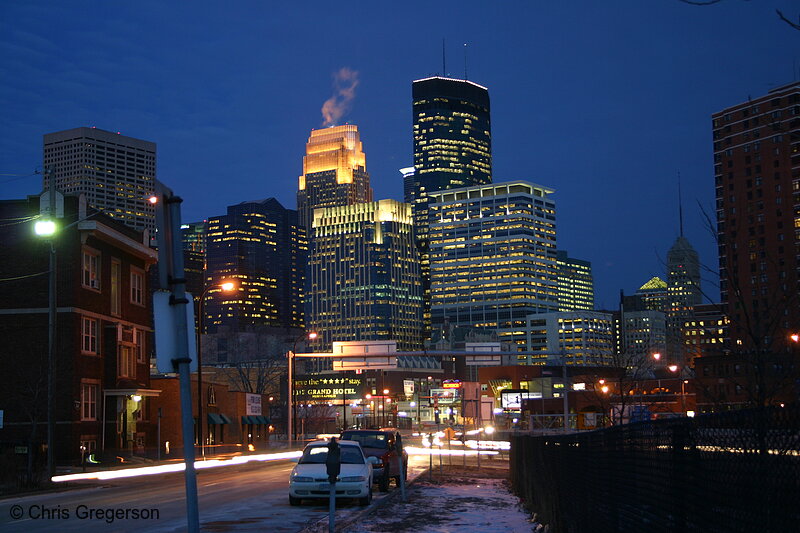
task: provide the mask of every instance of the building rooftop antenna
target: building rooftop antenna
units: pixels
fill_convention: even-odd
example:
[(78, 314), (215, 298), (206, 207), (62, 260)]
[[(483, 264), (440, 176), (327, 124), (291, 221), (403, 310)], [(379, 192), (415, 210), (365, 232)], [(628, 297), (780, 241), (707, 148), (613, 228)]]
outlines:
[(679, 212), (679, 225), (680, 237), (684, 237), (683, 226), (683, 216), (682, 205), (681, 182), (681, 178), (680, 171), (678, 171), (678, 190)]
[(464, 80), (466, 81), (468, 80), (467, 61), (467, 43), (464, 43)]
[(446, 61), (445, 42), (445, 38), (443, 38), (442, 41), (442, 64), (443, 66), (442, 71), (442, 75), (443, 77), (447, 77), (446, 68)]

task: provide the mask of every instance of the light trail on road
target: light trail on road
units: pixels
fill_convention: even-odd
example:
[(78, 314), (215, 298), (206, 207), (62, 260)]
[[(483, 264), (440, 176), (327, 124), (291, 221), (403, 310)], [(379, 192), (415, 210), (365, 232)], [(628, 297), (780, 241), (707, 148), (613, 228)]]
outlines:
[[(181, 472), (185, 470), (185, 462), (171, 464), (146, 467), (131, 468), (70, 474), (51, 477), (52, 482), (62, 482), (82, 480), (104, 480), (162, 474), (167, 473)], [(214, 459), (194, 462), (195, 469), (204, 469), (238, 465), (256, 461), (271, 461), (296, 458), (302, 455), (301, 451), (239, 456), (224, 460)]]

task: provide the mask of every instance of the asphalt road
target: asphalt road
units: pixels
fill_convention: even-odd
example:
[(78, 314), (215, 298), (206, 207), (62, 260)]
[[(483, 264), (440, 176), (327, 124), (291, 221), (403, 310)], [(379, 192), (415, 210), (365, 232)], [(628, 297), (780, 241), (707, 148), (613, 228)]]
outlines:
[[(72, 482), (66, 490), (15, 497), (0, 500), (0, 531), (32, 533), (45, 532), (174, 532), (185, 531), (187, 527), (184, 480), (182, 472), (104, 481)], [(307, 503), (300, 507), (290, 507), (288, 501), (288, 476), (294, 464), (286, 459), (272, 462), (252, 463), (197, 471), (201, 530), (210, 532), (243, 531), (297, 532), (308, 522), (324, 518), (327, 514), (327, 502)], [(337, 514), (353, 512), (359, 509), (356, 502), (346, 500), (337, 505)], [(415, 457), (410, 462), (410, 475), (427, 465), (427, 458)], [(382, 496), (375, 485), (375, 501)]]

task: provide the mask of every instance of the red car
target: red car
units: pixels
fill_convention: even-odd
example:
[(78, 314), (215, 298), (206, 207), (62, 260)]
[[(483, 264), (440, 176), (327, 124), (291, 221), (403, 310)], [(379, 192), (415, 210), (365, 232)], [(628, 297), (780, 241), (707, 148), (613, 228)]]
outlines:
[[(384, 492), (388, 491), (389, 480), (393, 478), (399, 487), (401, 471), (400, 458), (397, 447), (402, 448), (402, 437), (395, 429), (381, 429), (379, 430), (346, 430), (341, 435), (341, 439), (354, 441), (359, 443), (366, 457), (376, 457), (380, 460), (380, 464), (373, 464), (374, 481), (379, 484), (379, 491)], [(407, 479), (407, 472), (408, 456), (404, 449), (402, 455), (402, 471), (403, 479)]]

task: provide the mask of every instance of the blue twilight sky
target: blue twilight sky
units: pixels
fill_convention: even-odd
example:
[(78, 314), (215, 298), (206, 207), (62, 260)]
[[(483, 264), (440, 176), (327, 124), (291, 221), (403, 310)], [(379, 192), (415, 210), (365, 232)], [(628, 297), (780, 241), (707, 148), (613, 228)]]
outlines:
[[(800, 12), (797, 0), (726, 1), (700, 8), (674, 0), (557, 0), (354, 2), (69, 1), (3, 0), (0, 15), (0, 199), (19, 198), (41, 191), (40, 176), (19, 177), (42, 167), (42, 134), (80, 126), (93, 126), (158, 143), (158, 176), (184, 198), (183, 221), (191, 221), (225, 213), (227, 205), (272, 196), (293, 209), (304, 146), (310, 129), (322, 126), (321, 104), (332, 95), (332, 74), (345, 66), (358, 72), (359, 82), (350, 112), (342, 119), (359, 125), (376, 198), (403, 198), (399, 168), (412, 164), (411, 80), (442, 73), (442, 39), (446, 39), (447, 75), (464, 77), (464, 43), (468, 43), (468, 78), (489, 88), (492, 103), (494, 180), (524, 179), (556, 188), (558, 247), (594, 264), (598, 308), (615, 308), (620, 288), (629, 294), (654, 275), (663, 275), (665, 254), (678, 234), (677, 175), (682, 175), (686, 234), (706, 264), (716, 266), (716, 247), (703, 222), (699, 204), (713, 213), (713, 177), (710, 114), (797, 79), (800, 62), (800, 33), (778, 19), (775, 8), (796, 20)], [(708, 282), (705, 291), (718, 299), (716, 284)]]

